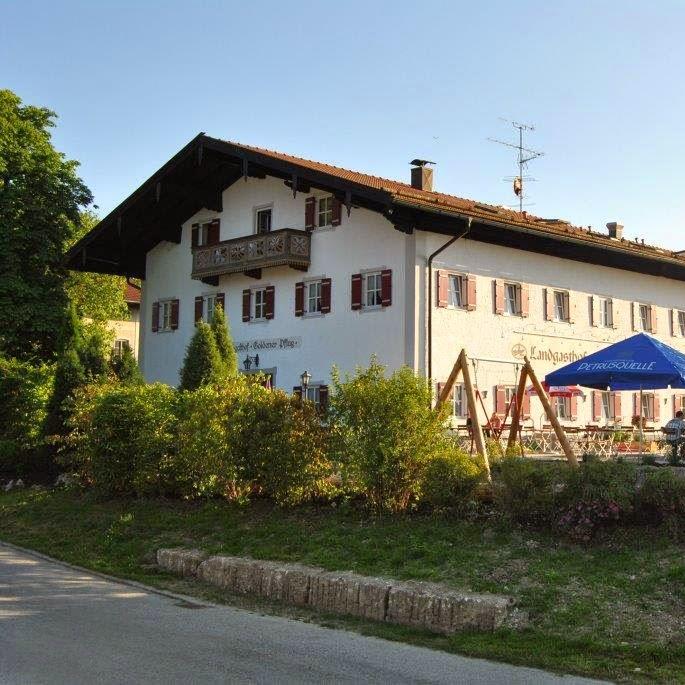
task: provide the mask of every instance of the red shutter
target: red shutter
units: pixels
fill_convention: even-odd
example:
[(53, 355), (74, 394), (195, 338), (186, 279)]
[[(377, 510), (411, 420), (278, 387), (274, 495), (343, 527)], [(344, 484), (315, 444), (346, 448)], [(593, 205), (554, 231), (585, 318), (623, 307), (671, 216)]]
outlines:
[(151, 328), (152, 332), (157, 332), (159, 329), (159, 313), (160, 307), (159, 302), (154, 302), (152, 305), (151, 324)]
[(326, 411), (328, 407), (328, 395), (329, 393), (327, 385), (320, 385), (319, 388), (319, 409), (322, 411)]
[(613, 398), (613, 415), (615, 420), (622, 420), (621, 392), (612, 392)]
[(577, 410), (578, 400), (577, 396), (573, 395), (570, 399), (570, 419), (573, 421), (577, 420)]
[(593, 421), (600, 421), (602, 414), (601, 412), (602, 408), (602, 396), (600, 391), (595, 390), (592, 394), (592, 398), (593, 410), (592, 415)]
[(545, 319), (551, 322), (554, 318), (554, 294), (552, 289), (546, 287), (545, 292)]
[(653, 412), (652, 411), (654, 422), (658, 422), (660, 419), (660, 396), (655, 392), (651, 397), (652, 402)]
[(476, 287), (476, 275), (468, 275), (466, 278), (466, 307), (468, 311), (472, 311), (476, 309), (476, 298), (477, 294)]
[(383, 307), (391, 306), (392, 302), (392, 270), (387, 269), (382, 271), (381, 272), (381, 303)]
[(265, 290), (265, 298), (266, 310), (265, 319), (274, 319), (275, 295), (275, 286), (267, 286)]
[(305, 230), (313, 230), (315, 227), (315, 218), (316, 202), (316, 198), (312, 196), (306, 199), (305, 204)]
[(520, 289), (520, 315), (523, 317), (529, 317), (529, 288), (528, 284), (521, 284)]
[(304, 282), (297, 282), (295, 285), (295, 316), (299, 317), (303, 316), (304, 310)]
[(225, 313), (225, 294), (222, 292), (219, 293), (216, 293), (215, 298), (215, 306), (220, 306)]
[(639, 415), (639, 394), (637, 393), (633, 393), (633, 416), (636, 417)]
[(341, 201), (334, 197), (332, 201), (332, 220), (331, 225), (334, 227), (340, 225), (341, 221), (341, 210), (342, 206)]
[(530, 418), (530, 396), (524, 392), (522, 403), (521, 411), (521, 415), (524, 420)]
[(179, 305), (180, 303), (178, 299), (171, 300), (171, 330), (175, 330), (178, 329), (179, 321)]
[(199, 242), (199, 224), (193, 224), (191, 234), (191, 245), (193, 248), (198, 246)]
[(639, 305), (634, 302), (631, 304), (632, 326), (632, 331), (639, 331)]
[(670, 334), (673, 338), (676, 334), (675, 317), (676, 316), (675, 311), (676, 310), (671, 309), (669, 310), (670, 328)]
[(214, 219), (209, 223), (208, 230), (208, 245), (217, 245), (220, 241), (220, 219)]
[(495, 299), (495, 313), (500, 315), (504, 313), (504, 283), (499, 280), (494, 281)]
[(657, 331), (657, 309), (655, 305), (651, 305), (650, 310), (650, 332), (656, 335)]
[(330, 278), (324, 278), (321, 282), (321, 314), (330, 313), (331, 309), (331, 298), (332, 282)]
[(249, 322), (251, 317), (251, 293), (250, 289), (244, 289), (242, 296), (242, 322)]
[(195, 317), (194, 319), (195, 323), (201, 321), (203, 317), (203, 311), (204, 299), (201, 295), (195, 298), (195, 306), (194, 313)]
[(448, 287), (449, 279), (448, 274), (444, 271), (439, 270), (437, 273), (437, 306), (443, 308), (447, 307), (448, 303)]
[(351, 277), (351, 310), (359, 310), (362, 306), (362, 278), (361, 274), (353, 274)]
[(505, 387), (501, 385), (497, 385), (495, 389), (495, 394), (496, 398), (495, 405), (495, 413), (501, 417), (504, 417), (506, 410), (506, 398)]

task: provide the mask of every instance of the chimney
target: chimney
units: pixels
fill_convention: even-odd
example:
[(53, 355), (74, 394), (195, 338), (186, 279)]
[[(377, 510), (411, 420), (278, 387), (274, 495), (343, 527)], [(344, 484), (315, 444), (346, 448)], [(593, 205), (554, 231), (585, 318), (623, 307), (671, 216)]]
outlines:
[(433, 191), (433, 169), (432, 169), (426, 165), (435, 163), (428, 160), (415, 159), (410, 162), (412, 166), (411, 173), (411, 186), (417, 190)]
[(623, 236), (623, 230), (624, 226), (616, 222), (610, 222), (605, 225), (607, 226), (609, 237), (617, 240), (621, 240)]

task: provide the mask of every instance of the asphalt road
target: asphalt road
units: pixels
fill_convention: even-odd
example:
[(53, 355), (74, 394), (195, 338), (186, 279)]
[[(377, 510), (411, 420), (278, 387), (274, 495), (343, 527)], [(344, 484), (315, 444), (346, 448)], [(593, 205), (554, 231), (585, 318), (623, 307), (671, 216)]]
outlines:
[(0, 683), (24, 684), (137, 683), (376, 683), (492, 683), (513, 684), (562, 683), (569, 685), (592, 682), (584, 679), (556, 676), (545, 672), (457, 656), (276, 617), (265, 616), (229, 607), (185, 601), (98, 577), (0, 545)]

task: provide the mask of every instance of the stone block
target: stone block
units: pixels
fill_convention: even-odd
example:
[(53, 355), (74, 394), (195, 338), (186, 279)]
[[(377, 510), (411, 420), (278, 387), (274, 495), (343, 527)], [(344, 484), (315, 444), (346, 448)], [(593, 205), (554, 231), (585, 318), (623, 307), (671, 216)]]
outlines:
[(243, 560), (239, 558), (226, 556), (213, 556), (202, 562), (198, 568), (198, 578), (204, 582), (231, 591), (235, 591), (236, 575), (237, 564)]
[(196, 549), (170, 548), (157, 550), (157, 563), (161, 568), (185, 577), (193, 576), (197, 575), (199, 565), (208, 556), (203, 552)]

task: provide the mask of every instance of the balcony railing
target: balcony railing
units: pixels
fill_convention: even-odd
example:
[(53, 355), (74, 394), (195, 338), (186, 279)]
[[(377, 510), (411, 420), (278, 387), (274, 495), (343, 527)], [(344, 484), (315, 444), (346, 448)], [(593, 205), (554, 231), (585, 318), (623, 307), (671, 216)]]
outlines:
[(223, 241), (213, 245), (193, 248), (193, 258), (192, 277), (198, 280), (225, 274), (255, 271), (264, 268), (286, 265), (301, 270), (307, 270), (310, 264), (311, 235), (307, 231), (285, 228), (270, 232)]

